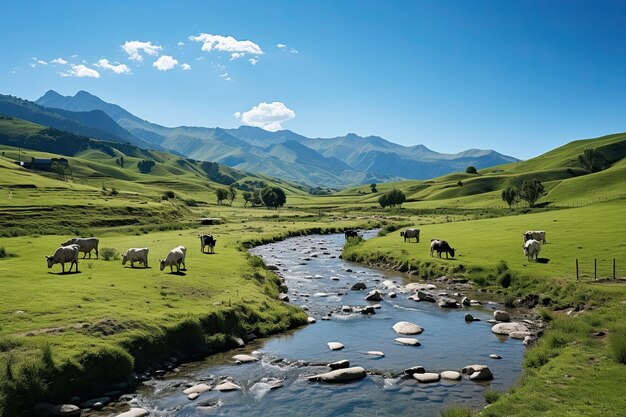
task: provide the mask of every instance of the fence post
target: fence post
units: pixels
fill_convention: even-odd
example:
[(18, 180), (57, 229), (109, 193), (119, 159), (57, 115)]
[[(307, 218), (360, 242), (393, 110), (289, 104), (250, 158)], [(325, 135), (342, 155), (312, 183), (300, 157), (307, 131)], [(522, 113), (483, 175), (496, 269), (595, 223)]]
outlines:
[(594, 280), (597, 280), (597, 260), (598, 259), (594, 258)]
[(615, 281), (616, 277), (616, 260), (617, 259), (613, 258), (613, 278)]
[(579, 277), (579, 269), (578, 258), (576, 258), (576, 278), (578, 281)]

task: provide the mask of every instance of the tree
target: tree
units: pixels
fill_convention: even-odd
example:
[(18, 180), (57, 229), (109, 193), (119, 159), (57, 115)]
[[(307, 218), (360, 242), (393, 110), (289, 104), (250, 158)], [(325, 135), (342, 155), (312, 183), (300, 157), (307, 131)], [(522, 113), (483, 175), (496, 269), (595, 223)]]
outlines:
[(582, 167), (590, 173), (598, 172), (602, 170), (606, 167), (606, 160), (603, 155), (593, 148), (585, 148), (582, 154), (578, 156), (578, 160)]
[(72, 172), (69, 166), (62, 163), (60, 163), (56, 161), (52, 161), (50, 168), (50, 170), (58, 175), (59, 179), (63, 181), (67, 181), (68, 177), (72, 175)]
[(235, 198), (236, 198), (237, 192), (236, 188), (232, 185), (231, 185), (228, 190), (228, 197), (230, 204), (231, 207), (232, 205), (232, 204)]
[(253, 206), (259, 206), (263, 204), (263, 203), (260, 196), (260, 192), (259, 190), (255, 190), (252, 194), (252, 198), (251, 202)]
[(371, 185), (370, 183), (370, 188), (372, 193), (377, 193), (377, 185), (376, 183), (372, 183)]
[(276, 209), (282, 206), (286, 203), (286, 196), (284, 192), (281, 188), (277, 187), (266, 187), (260, 192), (260, 197), (264, 205), (269, 209), (273, 208)]
[(519, 191), (516, 187), (512, 186), (508, 186), (505, 190), (502, 191), (502, 195), (501, 196), (503, 201), (504, 201), (508, 204), (511, 209), (512, 205), (518, 201), (519, 197)]
[(519, 191), (519, 197), (528, 203), (530, 207), (535, 207), (536, 201), (544, 195), (545, 195), (545, 191), (543, 185), (536, 177), (531, 180), (525, 180), (523, 181)]
[(150, 173), (152, 168), (155, 164), (155, 162), (151, 160), (142, 160), (137, 163), (137, 164), (139, 171), (144, 174), (148, 174)]
[(466, 173), (471, 174), (477, 174), (477, 169), (472, 165), (471, 165), (466, 168)]
[(244, 200), (244, 207), (246, 207), (248, 203), (251, 203), (252, 206), (252, 193), (246, 191), (244, 192), (243, 192), (242, 196)]
[(388, 207), (386, 206), (393, 207), (400, 207), (406, 200), (406, 196), (401, 190), (393, 189), (393, 190), (379, 197), (378, 202), (382, 208)]
[(222, 201), (227, 199), (229, 195), (228, 190), (227, 190), (223, 188), (217, 188), (215, 191), (215, 192), (217, 199), (218, 205), (222, 206)]

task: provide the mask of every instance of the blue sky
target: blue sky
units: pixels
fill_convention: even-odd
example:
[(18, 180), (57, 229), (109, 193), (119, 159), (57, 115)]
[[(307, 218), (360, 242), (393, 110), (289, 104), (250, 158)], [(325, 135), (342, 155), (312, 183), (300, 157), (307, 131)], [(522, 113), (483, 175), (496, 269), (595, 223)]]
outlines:
[(534, 156), (572, 140), (626, 131), (626, 2), (590, 1), (224, 1), (7, 1), (3, 2), (0, 30), (0, 92), (34, 100), (51, 88), (67, 96), (84, 89), (153, 122), (170, 126), (184, 125), (234, 127), (246, 123), (274, 129), (284, 128), (312, 137), (332, 137), (352, 132), (362, 135), (377, 135), (404, 145), (422, 144), (439, 152), (456, 152), (470, 148), (489, 148), (524, 159)]

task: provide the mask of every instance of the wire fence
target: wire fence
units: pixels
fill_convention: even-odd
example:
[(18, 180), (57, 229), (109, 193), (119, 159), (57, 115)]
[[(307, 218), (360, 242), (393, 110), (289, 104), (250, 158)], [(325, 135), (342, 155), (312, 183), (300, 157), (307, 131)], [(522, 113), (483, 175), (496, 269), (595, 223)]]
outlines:
[(626, 279), (626, 270), (625, 263), (622, 261), (618, 262), (617, 258), (607, 259), (599, 259), (597, 258), (580, 260), (579, 258), (575, 258), (575, 273), (577, 279), (610, 280), (619, 280)]

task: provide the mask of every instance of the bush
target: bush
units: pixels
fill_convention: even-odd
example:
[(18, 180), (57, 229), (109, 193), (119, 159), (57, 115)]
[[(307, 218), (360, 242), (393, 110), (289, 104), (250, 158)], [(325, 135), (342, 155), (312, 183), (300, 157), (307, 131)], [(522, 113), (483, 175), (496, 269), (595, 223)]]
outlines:
[(610, 333), (609, 338), (609, 347), (614, 358), (618, 363), (626, 365), (626, 329), (620, 328), (621, 329), (616, 329)]
[(0, 247), (0, 258), (5, 258), (9, 256), (7, 251), (6, 251), (5, 247)]
[(502, 394), (501, 393), (497, 391), (492, 389), (489, 389), (484, 392), (484, 396), (487, 403), (491, 404), (495, 402), (499, 399)]
[(164, 195), (167, 199), (171, 199), (176, 197), (176, 195), (174, 191), (169, 190), (164, 192)]
[(502, 273), (499, 278), (498, 280), (500, 285), (504, 288), (508, 288), (511, 286), (512, 280), (512, 275), (510, 271), (505, 271), (507, 272)]
[(119, 252), (115, 249), (114, 248), (104, 247), (99, 251), (99, 255), (106, 261), (115, 260), (119, 260), (120, 256)]
[(471, 165), (466, 168), (466, 173), (471, 174), (477, 174), (477, 169), (473, 166)]

